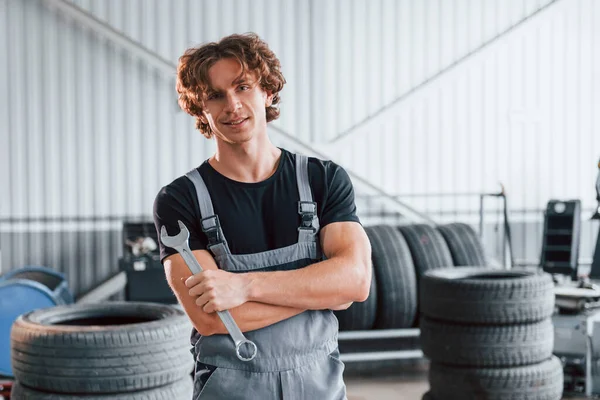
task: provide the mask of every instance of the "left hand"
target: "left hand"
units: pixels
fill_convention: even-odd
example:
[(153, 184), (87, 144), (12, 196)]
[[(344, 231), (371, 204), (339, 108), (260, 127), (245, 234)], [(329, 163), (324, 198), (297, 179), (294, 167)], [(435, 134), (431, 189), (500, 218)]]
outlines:
[(236, 274), (217, 269), (218, 270), (207, 270), (191, 276), (185, 280), (186, 287), (189, 288), (189, 295), (197, 298), (195, 302), (198, 306), (202, 307), (204, 312), (209, 313), (231, 309), (241, 305), (248, 301), (248, 283), (243, 274)]

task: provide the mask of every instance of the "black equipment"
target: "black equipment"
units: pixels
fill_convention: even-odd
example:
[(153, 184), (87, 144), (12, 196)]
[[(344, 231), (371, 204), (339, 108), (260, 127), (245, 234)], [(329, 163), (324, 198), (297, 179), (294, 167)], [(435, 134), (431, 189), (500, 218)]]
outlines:
[(158, 235), (152, 222), (125, 222), (123, 226), (123, 234), (124, 256), (119, 259), (119, 268), (127, 274), (127, 284), (125, 290), (125, 299), (131, 301), (141, 301), (171, 304), (176, 304), (177, 300), (166, 280), (158, 249)]
[(570, 275), (572, 280), (577, 280), (581, 224), (581, 204), (580, 200), (571, 200), (567, 201), (549, 200), (545, 213), (542, 249), (540, 264), (545, 272), (552, 274)]

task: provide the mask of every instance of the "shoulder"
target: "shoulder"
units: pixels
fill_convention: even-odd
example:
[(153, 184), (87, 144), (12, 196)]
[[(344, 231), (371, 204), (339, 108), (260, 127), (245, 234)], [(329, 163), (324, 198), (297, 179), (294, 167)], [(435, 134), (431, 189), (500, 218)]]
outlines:
[(174, 202), (180, 202), (186, 197), (193, 185), (191, 181), (184, 175), (162, 187), (157, 194), (155, 200), (155, 206), (157, 205), (168, 204)]
[[(195, 215), (199, 212), (199, 208), (197, 198), (195, 185), (186, 175), (182, 175), (160, 189), (155, 198), (154, 203), (154, 212), (155, 216), (172, 216), (175, 214), (186, 214)], [(197, 168), (202, 175), (202, 167)]]
[[(309, 182), (312, 189), (314, 198), (317, 202), (321, 211), (320, 217), (323, 227), (329, 223), (341, 221), (359, 221), (356, 215), (356, 210), (353, 185), (349, 175), (342, 166), (331, 160), (322, 159), (315, 157), (308, 157), (308, 168)], [(290, 155), (295, 159), (296, 155)]]
[(310, 157), (309, 160), (309, 176), (314, 179), (318, 179), (324, 183), (326, 187), (330, 188), (333, 186), (343, 185), (341, 186), (351, 185), (350, 177), (344, 168), (340, 165), (331, 160), (326, 160)]
[[(190, 179), (183, 175), (160, 189), (155, 198), (153, 213), (154, 221), (157, 232), (160, 232), (160, 228), (165, 227), (170, 234), (176, 234), (179, 230), (177, 221), (183, 222), (190, 232), (190, 248), (193, 250), (206, 248), (205, 238), (201, 234), (201, 229), (199, 225), (200, 217), (200, 212), (194, 186)], [(167, 256), (175, 253), (175, 250), (166, 247), (160, 242), (161, 261)]]

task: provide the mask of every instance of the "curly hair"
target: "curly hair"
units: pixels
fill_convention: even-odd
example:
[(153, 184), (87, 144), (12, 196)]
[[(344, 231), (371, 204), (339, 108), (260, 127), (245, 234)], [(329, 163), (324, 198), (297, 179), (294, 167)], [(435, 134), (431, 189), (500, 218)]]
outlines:
[(249, 71), (256, 73), (261, 88), (265, 91), (270, 91), (273, 95), (272, 104), (266, 108), (266, 118), (267, 122), (277, 119), (279, 115), (278, 104), (280, 100), (279, 93), (286, 82), (280, 70), (280, 62), (265, 42), (252, 32), (244, 34), (234, 34), (223, 38), (218, 42), (211, 42), (196, 48), (189, 48), (178, 60), (176, 89), (179, 95), (178, 103), (183, 110), (192, 116), (196, 117), (196, 127), (206, 138), (211, 138), (213, 133), (209, 125), (202, 122), (201, 118), (204, 105), (202, 100), (210, 87), (208, 71), (217, 61), (226, 58), (236, 59), (242, 65), (242, 76)]

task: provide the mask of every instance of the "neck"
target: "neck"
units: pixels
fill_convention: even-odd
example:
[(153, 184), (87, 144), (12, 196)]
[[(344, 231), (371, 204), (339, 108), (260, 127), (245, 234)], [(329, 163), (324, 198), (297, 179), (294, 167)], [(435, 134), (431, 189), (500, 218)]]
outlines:
[(237, 144), (232, 144), (217, 140), (216, 152), (209, 160), (210, 165), (219, 173), (233, 180), (248, 183), (254, 183), (263, 181), (267, 179), (276, 171), (281, 154), (281, 150), (271, 143), (267, 137), (263, 140), (251, 140), (245, 143)]

